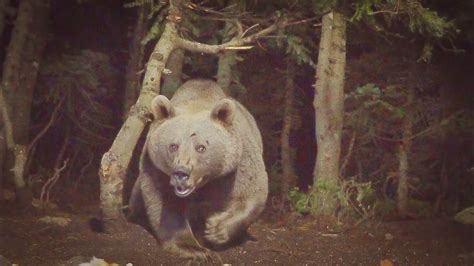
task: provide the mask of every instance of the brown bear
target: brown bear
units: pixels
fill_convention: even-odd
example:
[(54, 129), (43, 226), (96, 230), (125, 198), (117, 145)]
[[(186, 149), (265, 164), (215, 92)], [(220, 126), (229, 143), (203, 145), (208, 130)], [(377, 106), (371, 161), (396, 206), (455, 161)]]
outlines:
[(128, 207), (129, 215), (132, 219), (144, 225), (158, 240), (164, 249), (186, 258), (206, 258), (209, 253), (207, 248), (219, 248), (244, 235), (249, 225), (255, 221), (264, 208), (268, 193), (268, 179), (263, 160), (261, 135), (253, 117), (243, 105), (225, 95), (216, 82), (209, 80), (190, 80), (177, 90), (171, 100), (161, 95), (153, 99), (151, 109), (154, 116), (140, 159), (139, 176), (133, 188)]

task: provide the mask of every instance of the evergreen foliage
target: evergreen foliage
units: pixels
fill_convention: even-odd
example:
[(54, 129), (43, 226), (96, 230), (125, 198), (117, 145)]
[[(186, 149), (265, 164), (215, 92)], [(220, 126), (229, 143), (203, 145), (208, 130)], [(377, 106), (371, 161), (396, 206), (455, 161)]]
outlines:
[[(345, 14), (355, 26), (369, 27), (386, 37), (399, 39), (408, 38), (425, 43), (418, 61), (429, 62), (437, 45), (446, 40), (450, 41), (459, 36), (458, 24), (473, 21), (464, 10), (466, 16), (454, 20), (450, 18), (454, 12), (442, 12), (439, 1), (401, 0), (368, 0), (346, 1), (339, 0), (307, 1), (234, 1), (216, 0), (204, 2), (189, 1), (182, 11), (183, 15), (180, 31), (181, 36), (187, 39), (209, 44), (218, 44), (226, 42), (242, 33), (247, 36), (280, 20), (301, 22), (280, 29), (270, 36), (259, 39), (257, 44), (263, 51), (287, 56), (300, 65), (315, 66), (319, 28), (318, 23), (323, 15), (332, 10), (336, 10)], [(413, 114), (415, 133), (439, 124), (440, 111), (432, 97), (418, 97), (416, 103), (409, 106), (405, 105), (408, 90), (406, 84), (393, 83), (384, 85), (373, 83), (361, 84), (355, 89), (347, 88), (346, 101), (349, 107), (345, 121), (345, 132), (356, 133), (358, 142), (359, 173), (355, 174), (354, 169), (348, 169), (352, 177), (341, 180), (342, 184), (337, 195), (342, 207), (348, 207), (362, 216), (367, 215), (374, 207), (373, 190), (382, 191), (387, 198), (394, 198), (393, 192), (385, 191), (393, 188), (394, 173), (389, 171), (396, 163), (396, 158), (386, 158), (386, 151), (379, 146), (390, 146), (391, 152), (396, 153), (393, 147), (402, 137), (400, 123), (408, 113)], [(159, 37), (163, 28), (168, 6), (165, 1), (134, 0), (125, 7), (142, 7), (148, 4), (153, 11), (149, 17), (151, 26), (143, 44)], [(186, 71), (206, 76), (212, 76), (216, 69), (216, 58), (208, 56), (204, 57), (196, 54), (186, 54)], [(297, 210), (303, 212), (313, 212), (319, 198), (311, 206), (312, 196), (299, 191), (291, 191), (289, 197)], [(232, 90), (245, 91), (245, 87), (240, 82), (240, 73), (234, 68)], [(428, 152), (421, 153), (413, 160), (420, 164), (431, 159)], [(431, 136), (428, 141), (439, 142), (439, 131), (418, 137)], [(276, 162), (272, 168), (275, 176), (282, 171)], [(417, 186), (423, 183), (413, 177), (411, 185)], [(388, 176), (373, 176), (375, 171), (381, 171)], [(371, 198), (371, 203), (359, 207), (367, 198)], [(323, 190), (329, 187), (319, 184), (315, 185)], [(434, 175), (432, 170), (425, 170), (427, 175)], [(272, 187), (279, 186), (278, 182), (271, 181)], [(235, 61), (244, 60), (236, 54)], [(281, 110), (275, 110), (275, 114), (281, 114)], [(399, 77), (407, 73), (398, 73)], [(436, 176), (429, 181), (436, 181)], [(384, 64), (377, 61), (373, 64)], [(382, 171), (377, 167), (385, 167)], [(349, 39), (348, 44), (354, 41)]]
[[(35, 100), (33, 108), (40, 112), (33, 112), (36, 121), (47, 120), (52, 115), (40, 111), (49, 110), (50, 113), (60, 103), (59, 116), (49, 131), (55, 132), (51, 140), (46, 136), (42, 142), (47, 143), (51, 141), (58, 143), (60, 138), (68, 138), (68, 131), (72, 140), (68, 154), (74, 157), (67, 167), (72, 168), (90, 166), (92, 159), (100, 154), (99, 150), (103, 149), (111, 141), (119, 115), (118, 107), (113, 104), (116, 97), (116, 89), (117, 71), (112, 67), (109, 57), (102, 53), (89, 50), (80, 50), (74, 53), (48, 56), (43, 63), (39, 75), (38, 87), (35, 92)], [(52, 106), (45, 109), (44, 106)]]
[(416, 0), (402, 0), (398, 1), (392, 0), (359, 0), (355, 5), (355, 10), (351, 20), (355, 22), (363, 20), (376, 29), (383, 32), (388, 30), (398, 22), (407, 27), (412, 33), (416, 33), (428, 38), (433, 38), (437, 39), (453, 37), (457, 31), (453, 20), (441, 16), (434, 10), (424, 7), (420, 1)]

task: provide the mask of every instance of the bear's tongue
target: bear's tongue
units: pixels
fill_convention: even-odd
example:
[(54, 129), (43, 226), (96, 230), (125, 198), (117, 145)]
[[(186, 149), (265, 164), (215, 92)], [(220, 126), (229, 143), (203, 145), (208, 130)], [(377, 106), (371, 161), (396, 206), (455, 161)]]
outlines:
[(180, 197), (185, 197), (192, 193), (194, 189), (192, 187), (188, 187), (179, 184), (174, 187), (175, 189), (175, 194)]

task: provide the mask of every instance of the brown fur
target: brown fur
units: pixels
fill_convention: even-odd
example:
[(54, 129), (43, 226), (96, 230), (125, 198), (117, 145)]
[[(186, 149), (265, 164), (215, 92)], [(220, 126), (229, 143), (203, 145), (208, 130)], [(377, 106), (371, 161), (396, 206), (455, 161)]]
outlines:
[[(227, 244), (245, 232), (249, 225), (255, 221), (264, 208), (268, 192), (268, 180), (262, 156), (262, 142), (260, 133), (253, 117), (240, 103), (226, 96), (215, 82), (207, 80), (192, 80), (187, 82), (178, 90), (170, 101), (165, 96), (159, 96), (153, 100), (152, 107), (155, 121), (150, 128), (140, 162), (140, 173), (129, 202), (130, 217), (138, 217), (143, 214), (148, 221), (142, 222), (157, 238), (165, 249), (188, 258), (205, 258), (208, 254), (207, 247), (219, 247)], [(179, 176), (184, 174), (183, 181)]]

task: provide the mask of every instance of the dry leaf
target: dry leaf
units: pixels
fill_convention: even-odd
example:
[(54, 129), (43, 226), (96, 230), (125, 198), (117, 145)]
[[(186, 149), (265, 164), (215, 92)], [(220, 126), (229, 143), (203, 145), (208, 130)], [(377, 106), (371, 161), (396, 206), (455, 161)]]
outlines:
[(385, 260), (381, 260), (380, 262), (380, 266), (393, 266), (393, 264), (390, 260), (386, 259)]

